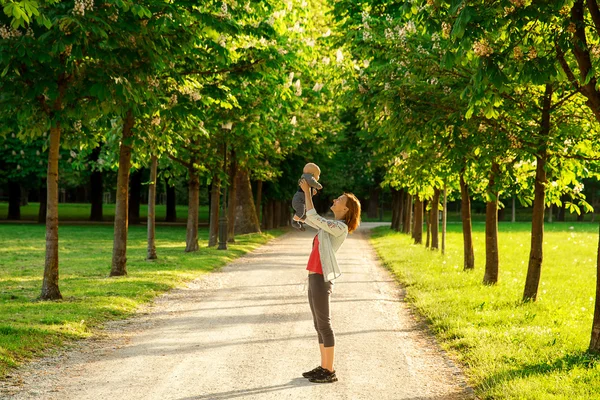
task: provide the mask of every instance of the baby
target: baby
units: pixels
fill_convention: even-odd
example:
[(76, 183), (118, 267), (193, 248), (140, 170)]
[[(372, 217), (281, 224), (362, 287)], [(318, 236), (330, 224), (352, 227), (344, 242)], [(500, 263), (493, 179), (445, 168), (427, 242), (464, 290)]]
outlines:
[[(297, 229), (304, 231), (305, 229), (303, 223), (306, 211), (305, 198), (305, 194), (300, 187), (293, 197), (292, 206), (295, 211), (292, 221), (292, 226)], [(315, 163), (307, 163), (304, 167), (301, 179), (305, 179), (309, 186), (313, 187), (313, 194), (316, 194), (316, 190), (322, 190), (322, 185), (318, 183), (320, 175), (320, 169)]]

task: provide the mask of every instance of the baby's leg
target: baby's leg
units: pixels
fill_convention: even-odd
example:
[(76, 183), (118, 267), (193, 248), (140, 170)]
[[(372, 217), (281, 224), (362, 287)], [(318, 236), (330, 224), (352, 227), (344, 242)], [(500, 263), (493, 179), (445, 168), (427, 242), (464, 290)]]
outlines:
[(295, 213), (292, 219), (292, 226), (299, 230), (304, 231), (305, 229), (302, 223), (304, 221), (305, 211), (305, 204), (304, 195), (301, 193), (297, 193), (293, 198), (292, 204), (293, 210), (294, 208)]
[(305, 202), (304, 195), (298, 193), (293, 197), (292, 206), (295, 212), (293, 219), (295, 221), (303, 221), (305, 216)]

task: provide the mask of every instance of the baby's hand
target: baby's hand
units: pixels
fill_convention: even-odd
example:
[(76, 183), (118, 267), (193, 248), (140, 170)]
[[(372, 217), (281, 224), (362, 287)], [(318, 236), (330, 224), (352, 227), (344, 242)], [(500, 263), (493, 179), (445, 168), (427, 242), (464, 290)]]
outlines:
[(308, 192), (309, 194), (310, 187), (307, 181), (303, 178), (302, 178), (299, 183), (302, 190), (306, 193)]

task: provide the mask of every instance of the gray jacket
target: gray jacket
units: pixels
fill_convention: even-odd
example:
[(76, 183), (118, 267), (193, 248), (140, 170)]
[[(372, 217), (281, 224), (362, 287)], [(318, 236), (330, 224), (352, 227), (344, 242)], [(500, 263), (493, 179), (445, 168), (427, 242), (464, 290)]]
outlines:
[(329, 220), (324, 218), (317, 214), (316, 209), (307, 210), (305, 223), (313, 228), (318, 229), (319, 251), (323, 272), (324, 280), (328, 282), (338, 278), (341, 274), (335, 254), (345, 240), (348, 234), (348, 227), (343, 221), (337, 220)]

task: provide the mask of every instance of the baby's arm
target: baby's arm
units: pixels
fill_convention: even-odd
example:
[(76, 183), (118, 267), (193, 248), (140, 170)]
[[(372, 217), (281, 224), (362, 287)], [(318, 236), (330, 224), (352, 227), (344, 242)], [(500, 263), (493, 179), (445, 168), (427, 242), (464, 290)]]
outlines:
[(303, 177), (311, 187), (321, 190), (323, 188), (321, 184), (310, 174), (304, 174)]

